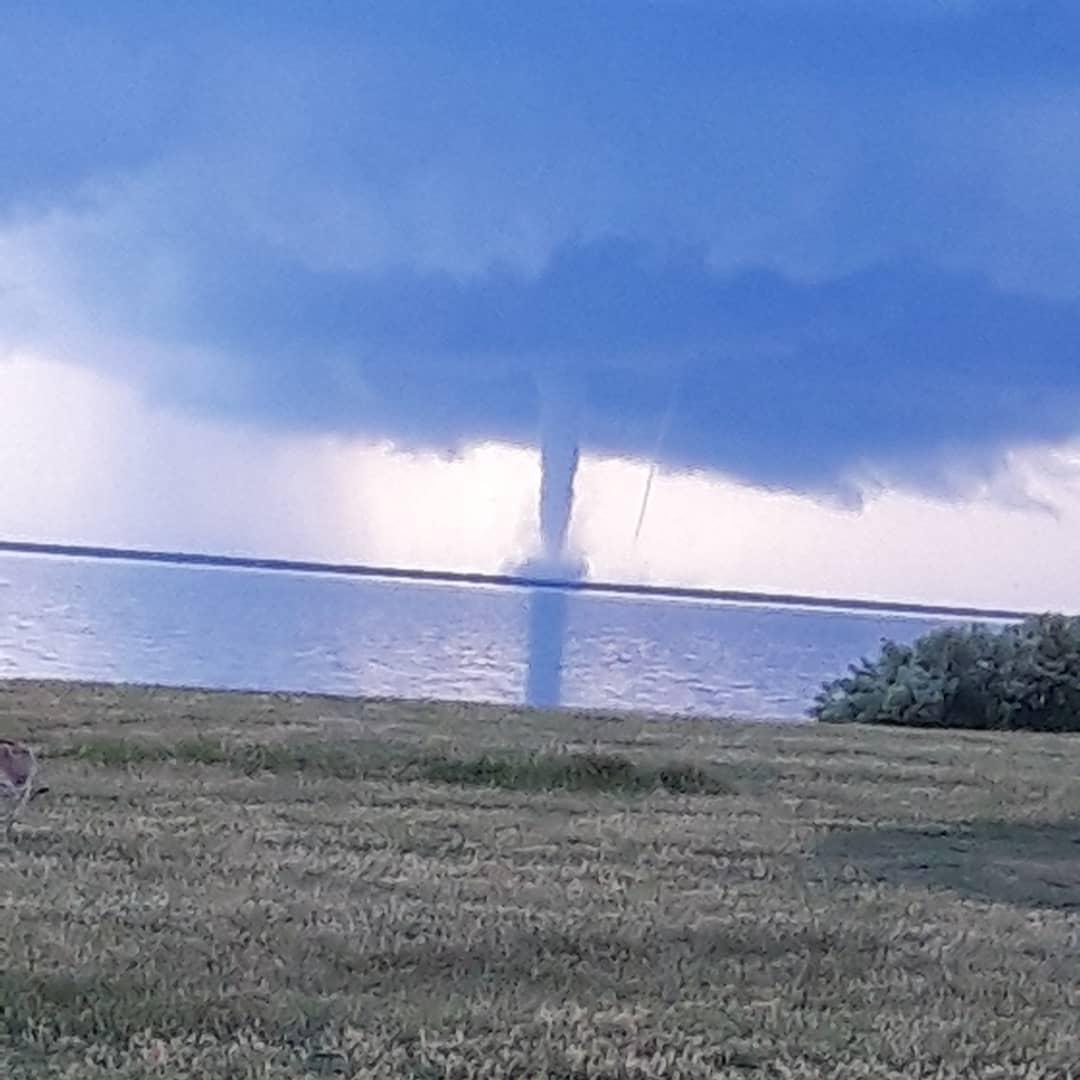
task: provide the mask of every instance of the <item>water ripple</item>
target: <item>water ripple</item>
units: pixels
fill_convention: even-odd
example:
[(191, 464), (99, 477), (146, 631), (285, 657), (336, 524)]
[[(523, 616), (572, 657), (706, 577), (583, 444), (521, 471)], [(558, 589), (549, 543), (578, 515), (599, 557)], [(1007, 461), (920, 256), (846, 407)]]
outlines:
[(883, 635), (909, 641), (942, 620), (860, 612), (852, 614), (577, 593), (533, 593), (525, 588), (500, 588), (321, 577), (311, 574), (157, 565), (4, 554), (0, 612), (0, 672), (5, 676), (105, 679), (185, 685), (517, 702), (534, 695), (574, 706), (794, 720), (803, 716), (822, 680), (843, 673), (851, 660), (875, 651)]

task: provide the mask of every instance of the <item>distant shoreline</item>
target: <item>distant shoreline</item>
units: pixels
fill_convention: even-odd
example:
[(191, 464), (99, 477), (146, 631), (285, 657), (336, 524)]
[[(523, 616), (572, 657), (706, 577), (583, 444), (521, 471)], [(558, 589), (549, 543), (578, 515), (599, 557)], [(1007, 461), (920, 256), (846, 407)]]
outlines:
[(141, 562), (183, 566), (315, 574), (443, 584), (519, 587), (663, 599), (677, 599), (842, 611), (846, 610), (897, 614), (1016, 621), (1029, 617), (1033, 612), (911, 602), (815, 596), (794, 594), (550, 578), (516, 574), (497, 574), (285, 559), (37, 542), (0, 540), (0, 553)]

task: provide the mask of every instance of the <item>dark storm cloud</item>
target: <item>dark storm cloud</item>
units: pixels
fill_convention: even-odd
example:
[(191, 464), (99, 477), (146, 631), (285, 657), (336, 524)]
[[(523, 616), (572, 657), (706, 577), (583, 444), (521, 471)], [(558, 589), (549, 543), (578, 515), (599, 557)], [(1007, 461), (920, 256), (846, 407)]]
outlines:
[[(572, 400), (584, 448), (647, 457), (670, 410), (661, 456), (673, 465), (716, 468), (758, 483), (821, 491), (840, 489), (865, 466), (932, 488), (958, 460), (978, 470), (1016, 442), (1056, 440), (1080, 431), (1080, 206), (1075, 179), (1080, 173), (1080, 16), (1071, 5), (991, 2), (625, 3), (316, 5), (173, 6), (105, 4), (77, 20), (55, 5), (13, 5), (0, 44), (8, 90), (0, 99), (7, 148), (0, 171), (0, 309), (8, 345), (47, 349), (61, 329), (67, 342), (116, 337), (107, 363), (175, 403), (284, 427), (386, 435), (406, 445), (453, 446), (490, 438), (537, 442), (543, 384)], [(202, 353), (222, 370), (209, 379), (175, 359)], [(84, 362), (106, 363), (87, 343)]]
[(274, 272), (221, 282), (199, 303), (208, 344), (247, 358), (246, 377), (222, 409), (258, 413), (267, 423), (380, 434), (435, 446), (469, 437), (535, 440), (539, 385), (547, 376), (561, 376), (564, 393), (582, 404), (581, 429), (584, 445), (607, 452), (649, 457), (669, 406), (673, 411), (661, 452), (677, 465), (716, 468), (758, 483), (824, 488), (839, 483), (856, 462), (887, 461), (928, 482), (934, 466), (958, 451), (992, 456), (1011, 443), (1058, 440), (1080, 430), (1080, 307), (1067, 302), (1005, 294), (980, 276), (947, 273), (914, 264), (888, 264), (820, 283), (798, 283), (763, 268), (724, 276), (707, 269), (699, 253), (682, 251), (667, 259), (623, 241), (561, 248), (538, 279), (505, 272), (462, 284), (444, 275), (387, 275), (366, 283), (352, 275)]

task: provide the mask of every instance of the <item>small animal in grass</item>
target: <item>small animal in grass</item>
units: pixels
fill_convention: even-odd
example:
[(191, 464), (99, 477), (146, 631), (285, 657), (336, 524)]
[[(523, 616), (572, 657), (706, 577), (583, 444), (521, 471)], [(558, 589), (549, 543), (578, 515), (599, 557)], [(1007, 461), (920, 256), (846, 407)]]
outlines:
[(7, 815), (6, 837), (9, 843), (12, 839), (15, 820), (20, 809), (33, 799), (49, 790), (47, 785), (34, 784), (39, 771), (36, 757), (31, 749), (23, 744), (12, 740), (0, 739), (0, 805), (4, 805)]

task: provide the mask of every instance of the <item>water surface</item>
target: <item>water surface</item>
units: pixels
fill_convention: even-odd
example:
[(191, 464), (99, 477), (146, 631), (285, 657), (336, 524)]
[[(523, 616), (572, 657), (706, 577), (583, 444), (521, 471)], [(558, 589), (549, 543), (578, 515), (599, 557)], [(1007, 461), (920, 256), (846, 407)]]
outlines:
[(447, 585), (294, 573), (2, 554), (0, 558), (0, 677), (52, 677), (215, 687), (538, 703), (783, 720), (801, 719), (823, 679), (843, 673), (858, 656), (875, 654), (883, 636), (908, 641), (946, 620), (938, 618), (563, 592), (516, 587)]

